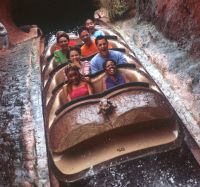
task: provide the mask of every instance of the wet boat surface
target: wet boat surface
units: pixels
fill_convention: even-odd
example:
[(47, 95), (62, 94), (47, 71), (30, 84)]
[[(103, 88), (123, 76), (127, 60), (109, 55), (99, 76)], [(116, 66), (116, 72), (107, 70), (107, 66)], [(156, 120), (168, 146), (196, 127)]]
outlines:
[(187, 146), (183, 142), (181, 148), (164, 153), (164, 152), (159, 154), (147, 156), (142, 158), (138, 158), (134, 160), (126, 162), (116, 166), (111, 166), (107, 168), (96, 174), (94, 172), (92, 166), (87, 175), (91, 176), (90, 179), (77, 183), (69, 185), (62, 183), (61, 184), (62, 187), (72, 186), (73, 187), (96, 187), (103, 186), (116, 187), (147, 186), (164, 187), (168, 186), (172, 187), (187, 186), (189, 187), (196, 186), (196, 187), (200, 185), (200, 170), (198, 165), (196, 161)]

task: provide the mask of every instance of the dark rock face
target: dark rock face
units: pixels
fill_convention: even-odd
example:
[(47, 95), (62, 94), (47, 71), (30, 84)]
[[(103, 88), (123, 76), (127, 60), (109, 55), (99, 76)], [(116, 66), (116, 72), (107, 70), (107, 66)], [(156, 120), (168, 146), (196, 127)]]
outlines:
[(4, 25), (1, 23), (0, 24), (0, 49), (7, 49), (9, 45), (8, 35), (6, 34), (8, 34), (6, 29)]

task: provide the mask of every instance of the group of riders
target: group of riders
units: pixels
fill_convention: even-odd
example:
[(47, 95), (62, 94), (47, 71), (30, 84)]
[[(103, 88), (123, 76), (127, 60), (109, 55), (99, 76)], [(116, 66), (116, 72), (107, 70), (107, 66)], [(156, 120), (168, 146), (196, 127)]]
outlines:
[[(66, 86), (64, 86), (64, 91), (66, 95), (68, 102), (79, 97), (85, 96), (93, 94), (93, 89), (89, 79), (88, 75), (97, 73), (98, 72), (104, 70), (106, 75), (103, 82), (103, 86), (105, 90), (124, 83), (128, 82), (128, 80), (124, 74), (120, 73), (117, 69), (117, 64), (123, 64), (127, 63), (126, 59), (121, 51), (110, 50), (114, 47), (109, 42), (103, 31), (96, 29), (94, 21), (91, 19), (87, 19), (83, 27), (78, 30), (79, 38), (83, 43), (80, 47), (75, 40), (70, 40), (69, 36), (66, 32), (62, 31), (58, 31), (56, 34), (56, 43), (52, 46), (50, 50), (54, 58), (54, 63), (57, 65), (62, 64), (68, 62), (64, 70), (64, 73), (68, 82)], [(89, 60), (84, 60), (91, 56), (94, 56)]]

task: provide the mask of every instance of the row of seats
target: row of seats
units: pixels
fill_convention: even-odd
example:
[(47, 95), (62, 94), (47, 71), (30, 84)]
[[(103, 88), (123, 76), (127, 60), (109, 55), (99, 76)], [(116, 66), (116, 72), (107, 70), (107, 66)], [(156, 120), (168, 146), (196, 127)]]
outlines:
[[(45, 86), (49, 78), (50, 73), (58, 66), (55, 63), (53, 55), (50, 55), (50, 56), (43, 60), (46, 62), (43, 64), (46, 64), (44, 68), (43, 69), (42, 75), (44, 86)], [(127, 54), (131, 54), (133, 55), (130, 50), (131, 49), (126, 48), (126, 46), (124, 46), (124, 44), (116, 40), (109, 40), (109, 43), (112, 45), (113, 49), (114, 50), (123, 52)], [(94, 55), (91, 56), (86, 59), (91, 59)]]
[[(52, 95), (52, 92), (56, 87), (64, 82), (65, 82), (65, 76), (63, 72), (67, 63), (61, 65), (55, 69), (56, 71), (53, 70), (50, 74), (49, 78), (44, 88), (44, 95), (46, 99), (46, 104), (47, 104)], [(128, 63), (133, 65), (137, 67), (135, 68), (140, 68), (140, 65), (138, 64), (136, 59), (132, 56), (126, 53), (127, 54), (124, 54), (125, 57)]]
[[(49, 125), (52, 124), (53, 121), (56, 116), (56, 111), (60, 108), (65, 104), (67, 103), (67, 99), (63, 91), (63, 87), (61, 87), (55, 91), (54, 92), (49, 99), (47, 103), (47, 107), (46, 107), (48, 115), (47, 116), (48, 123)], [(118, 68), (118, 69), (120, 73), (126, 74), (127, 78), (132, 82), (141, 82), (149, 84), (147, 85), (151, 85), (153, 84), (147, 75), (143, 72), (135, 68), (136, 67), (132, 64), (128, 64), (124, 65), (120, 65)], [(103, 81), (105, 76), (105, 72), (100, 72), (100, 73), (91, 78), (91, 83), (95, 94), (104, 92), (105, 91), (103, 87)]]

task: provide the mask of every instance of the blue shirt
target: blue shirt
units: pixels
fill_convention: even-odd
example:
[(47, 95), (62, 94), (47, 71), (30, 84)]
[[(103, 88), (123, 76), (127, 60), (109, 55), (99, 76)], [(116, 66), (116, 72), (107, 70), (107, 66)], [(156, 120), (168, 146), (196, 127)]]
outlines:
[(115, 80), (111, 79), (110, 76), (107, 76), (106, 80), (105, 81), (106, 85), (106, 89), (109, 89), (113, 87), (121, 84), (125, 84), (125, 80), (123, 76), (119, 73), (117, 73), (115, 77), (117, 79)]
[(120, 64), (124, 64), (127, 63), (127, 62), (124, 56), (123, 57), (123, 53), (117, 51), (109, 50), (109, 54), (107, 58), (102, 57), (99, 53), (94, 56), (91, 61), (91, 73), (93, 74), (99, 71), (103, 70), (103, 65), (105, 61), (109, 59), (113, 60), (118, 64), (116, 65)]
[(94, 39), (98, 36), (105, 36), (104, 32), (100, 30), (96, 30), (93, 34), (92, 33), (90, 37), (93, 39)]

